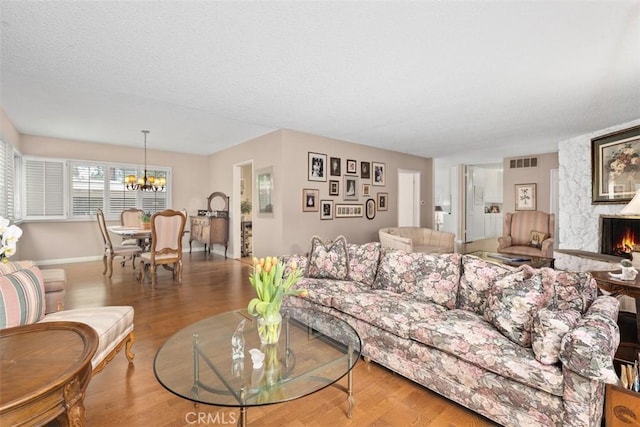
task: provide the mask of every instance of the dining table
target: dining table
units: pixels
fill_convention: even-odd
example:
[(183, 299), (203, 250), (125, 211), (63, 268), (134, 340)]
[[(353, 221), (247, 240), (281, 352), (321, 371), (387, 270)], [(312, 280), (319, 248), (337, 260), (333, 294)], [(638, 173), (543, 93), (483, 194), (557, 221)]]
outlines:
[(148, 246), (151, 239), (152, 232), (150, 228), (144, 228), (140, 226), (130, 226), (115, 225), (106, 227), (109, 231), (117, 235), (121, 236), (125, 239), (136, 239), (138, 242), (140, 247), (145, 251)]

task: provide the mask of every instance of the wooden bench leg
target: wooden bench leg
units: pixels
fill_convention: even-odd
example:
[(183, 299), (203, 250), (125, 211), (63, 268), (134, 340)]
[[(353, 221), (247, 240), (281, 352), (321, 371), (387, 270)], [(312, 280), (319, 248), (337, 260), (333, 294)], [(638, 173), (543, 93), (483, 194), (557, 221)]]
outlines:
[(135, 355), (132, 351), (132, 347), (135, 340), (134, 332), (132, 331), (128, 336), (126, 340), (125, 349), (125, 353), (129, 363), (133, 363), (133, 360)]

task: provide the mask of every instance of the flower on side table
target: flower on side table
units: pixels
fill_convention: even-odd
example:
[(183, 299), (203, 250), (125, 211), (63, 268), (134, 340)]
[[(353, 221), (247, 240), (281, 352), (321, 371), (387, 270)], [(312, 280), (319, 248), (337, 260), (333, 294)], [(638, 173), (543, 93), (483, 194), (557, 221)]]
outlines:
[(294, 295), (305, 296), (307, 292), (305, 289), (291, 289), (302, 276), (302, 272), (294, 261), (289, 266), (289, 273), (285, 274), (287, 270), (284, 264), (275, 257), (270, 257), (258, 259), (253, 257), (253, 271), (248, 280), (256, 291), (257, 296), (248, 303), (248, 313), (258, 318), (258, 333), (263, 344), (271, 344), (278, 341), (281, 321), (280, 309), (282, 304), (282, 300), (285, 295)]
[(22, 231), (17, 225), (9, 225), (10, 221), (0, 216), (0, 262), (8, 262), (9, 257), (15, 254), (17, 246), (17, 242), (22, 235)]

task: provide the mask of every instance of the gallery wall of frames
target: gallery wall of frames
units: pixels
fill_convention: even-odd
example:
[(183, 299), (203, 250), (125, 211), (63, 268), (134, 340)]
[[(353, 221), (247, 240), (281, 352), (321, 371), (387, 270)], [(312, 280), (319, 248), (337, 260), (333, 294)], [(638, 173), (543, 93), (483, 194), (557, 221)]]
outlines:
[[(385, 163), (374, 161), (344, 158), (315, 152), (308, 152), (308, 186), (313, 188), (302, 188), (302, 211), (319, 213), (320, 220), (331, 220), (341, 218), (360, 218), (364, 217), (370, 220), (374, 219), (377, 212), (388, 211), (388, 193), (386, 189), (386, 167)], [(322, 193), (329, 194), (330, 198), (326, 199), (320, 199), (320, 186), (324, 186)]]

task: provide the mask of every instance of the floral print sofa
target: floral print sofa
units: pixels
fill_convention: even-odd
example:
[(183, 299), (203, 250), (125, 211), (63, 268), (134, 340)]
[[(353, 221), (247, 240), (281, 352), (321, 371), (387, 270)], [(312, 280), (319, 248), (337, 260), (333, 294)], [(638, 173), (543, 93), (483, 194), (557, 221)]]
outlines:
[(611, 363), (620, 340), (616, 321), (619, 305), (617, 299), (607, 296), (598, 296), (595, 282), (589, 274), (523, 267), (514, 268), (484, 260), (471, 255), (410, 253), (393, 249), (382, 249), (379, 243), (349, 244), (341, 236), (328, 246), (314, 236), (309, 256), (293, 255), (285, 257), (286, 261), (296, 260), (306, 273), (296, 286), (309, 290), (307, 297), (288, 297), (287, 305), (315, 308), (344, 319), (358, 331), (362, 340), (364, 356), (500, 424), (511, 426), (599, 426), (601, 422), (606, 384), (618, 382)]

